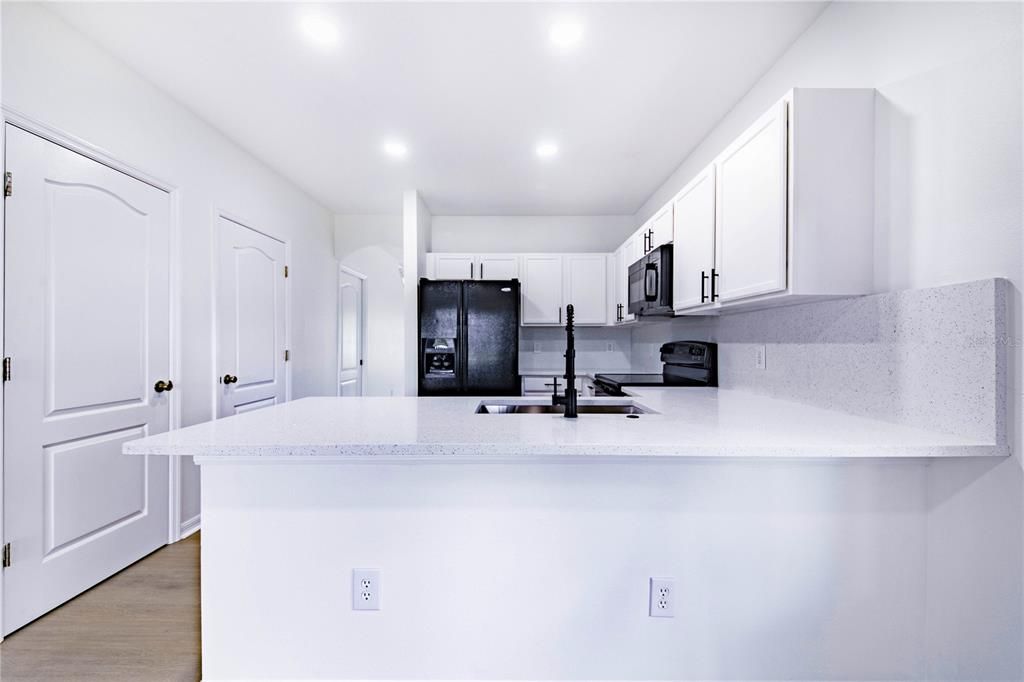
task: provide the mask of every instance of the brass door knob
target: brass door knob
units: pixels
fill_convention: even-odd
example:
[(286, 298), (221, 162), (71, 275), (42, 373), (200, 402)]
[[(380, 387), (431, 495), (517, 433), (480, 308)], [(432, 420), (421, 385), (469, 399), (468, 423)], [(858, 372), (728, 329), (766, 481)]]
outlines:
[(170, 391), (174, 388), (172, 380), (163, 381), (165, 380), (160, 380), (155, 383), (154, 388), (154, 392), (161, 393), (166, 391)]
[(233, 384), (238, 382), (238, 377), (229, 374), (225, 374), (222, 380), (224, 384)]

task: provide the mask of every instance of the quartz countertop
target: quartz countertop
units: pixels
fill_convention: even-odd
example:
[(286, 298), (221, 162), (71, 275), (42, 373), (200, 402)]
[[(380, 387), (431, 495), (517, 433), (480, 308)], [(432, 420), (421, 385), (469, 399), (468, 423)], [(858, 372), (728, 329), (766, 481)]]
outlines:
[[(306, 398), (125, 443), (125, 454), (196, 456), (200, 464), (231, 461), (278, 460), (293, 461), (526, 460), (540, 458), (591, 459), (744, 458), (925, 458), (1005, 456), (1010, 453), (1006, 444), (984, 442), (741, 391), (710, 388), (645, 388), (629, 391), (636, 402), (652, 412), (634, 419), (612, 414), (585, 414), (574, 420), (546, 414), (475, 414), (479, 403), (537, 402), (537, 398), (416, 397)], [(580, 404), (622, 401), (614, 398), (589, 398)]]

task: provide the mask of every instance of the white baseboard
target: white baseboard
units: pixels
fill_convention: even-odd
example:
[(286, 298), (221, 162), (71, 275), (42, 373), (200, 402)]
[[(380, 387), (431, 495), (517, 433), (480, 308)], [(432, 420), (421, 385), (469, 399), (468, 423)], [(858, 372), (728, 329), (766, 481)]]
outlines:
[(197, 515), (181, 523), (179, 530), (179, 540), (181, 540), (200, 530), (201, 526), (201, 515)]

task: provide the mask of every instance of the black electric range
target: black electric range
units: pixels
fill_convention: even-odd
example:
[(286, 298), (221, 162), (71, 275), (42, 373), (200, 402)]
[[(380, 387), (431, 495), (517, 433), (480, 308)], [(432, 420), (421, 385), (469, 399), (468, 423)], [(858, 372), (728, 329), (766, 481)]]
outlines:
[(652, 387), (683, 386), (710, 387), (717, 386), (717, 347), (715, 343), (692, 341), (678, 341), (664, 344), (661, 348), (661, 359), (664, 364), (662, 373), (624, 374), (595, 374), (594, 388), (597, 395), (624, 396), (624, 387)]

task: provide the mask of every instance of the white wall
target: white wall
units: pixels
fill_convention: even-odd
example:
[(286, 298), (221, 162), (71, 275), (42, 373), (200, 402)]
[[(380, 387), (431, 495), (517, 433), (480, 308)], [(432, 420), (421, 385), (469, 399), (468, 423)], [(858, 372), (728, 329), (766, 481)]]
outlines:
[(430, 251), (446, 252), (610, 252), (617, 248), (635, 228), (635, 216), (627, 215), (583, 216), (442, 216), (433, 216)]
[[(333, 393), (336, 362), (336, 265), (333, 257), (331, 216), (328, 211), (193, 114), (84, 37), (40, 4), (2, 3), (3, 105), (106, 150), (111, 155), (181, 189), (180, 219), (182, 268), (181, 309), (182, 375), (173, 377), (182, 405), (183, 425), (209, 420), (214, 413), (213, 390), (217, 370), (212, 363), (213, 327), (211, 259), (214, 208), (222, 209), (251, 221), (254, 225), (290, 243), (291, 367), (293, 397)], [(182, 522), (199, 513), (199, 469), (183, 461)]]
[[(760, 461), (754, 464), (721, 460), (643, 463), (565, 462), (274, 465), (261, 463), (203, 466), (203, 477), (210, 490), (210, 544), (204, 545), (203, 670), (206, 679), (271, 678), (307, 679), (848, 680), (925, 679), (922, 583), (925, 491), (920, 465), (903, 461)], [(352, 611), (351, 569), (366, 567), (381, 569), (382, 611)], [(675, 577), (677, 608), (672, 620), (647, 616), (648, 577)], [(276, 562), (261, 561), (267, 543), (280, 550)]]
[(365, 276), (364, 285), (364, 396), (388, 396), (404, 394), (403, 338), (400, 330), (404, 329), (403, 285), (401, 273), (402, 259), (402, 215), (336, 215), (335, 220), (335, 254), (341, 264), (354, 270)]
[[(927, 492), (923, 511), (928, 553), (917, 584), (925, 598), (923, 655), (926, 665), (917, 675), (934, 679), (1021, 679), (1022, 673), (1024, 586), (1024, 477), (1021, 470), (1021, 346), (1022, 226), (1021, 5), (1014, 3), (832, 3), (638, 211), (637, 220), (645, 220), (790, 87), (876, 87), (879, 93), (876, 120), (876, 289), (919, 288), (992, 277), (1011, 279), (1011, 337), (1003, 340), (1011, 347), (1010, 411), (1013, 458), (1002, 462), (923, 463), (905, 491), (908, 498), (917, 495), (920, 484)], [(637, 330), (632, 339), (634, 362), (650, 367), (654, 345), (671, 337), (697, 336), (710, 330), (706, 322), (693, 321)], [(867, 500), (877, 494), (871, 487), (851, 488), (845, 494)], [(894, 512), (879, 508), (877, 521), (883, 526)]]

